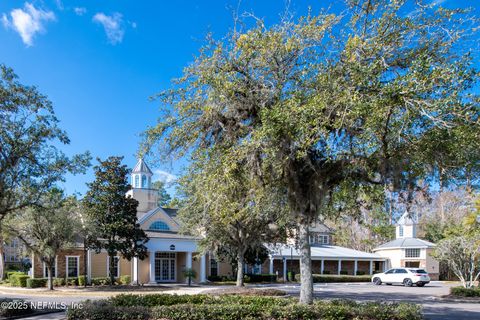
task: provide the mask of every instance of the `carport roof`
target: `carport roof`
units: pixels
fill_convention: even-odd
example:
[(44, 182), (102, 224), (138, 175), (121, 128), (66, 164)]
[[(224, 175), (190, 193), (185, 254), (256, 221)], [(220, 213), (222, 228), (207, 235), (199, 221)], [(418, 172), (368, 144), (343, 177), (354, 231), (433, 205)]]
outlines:
[(428, 241), (416, 238), (411, 238), (405, 237), (407, 238), (399, 238), (386, 243), (381, 245), (374, 249), (374, 251), (382, 250), (383, 249), (404, 248), (431, 248), (435, 246), (435, 244)]
[[(327, 259), (342, 260), (354, 260), (358, 259), (371, 260), (385, 260), (385, 258), (375, 253), (371, 253), (365, 252), (343, 247), (330, 245), (322, 245), (318, 246), (311, 246), (311, 255), (313, 260)], [(288, 257), (292, 256), (296, 258), (300, 256), (299, 250), (297, 248), (288, 246), (282, 246), (278, 247), (271, 248), (272, 256), (275, 258), (284, 257)]]

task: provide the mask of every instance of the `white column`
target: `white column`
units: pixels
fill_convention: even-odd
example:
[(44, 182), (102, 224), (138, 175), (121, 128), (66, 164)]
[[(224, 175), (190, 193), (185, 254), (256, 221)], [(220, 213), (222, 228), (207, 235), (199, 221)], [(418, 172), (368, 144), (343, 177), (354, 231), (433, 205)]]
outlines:
[(285, 283), (287, 279), (287, 262), (285, 257), (283, 257), (283, 277)]
[[(192, 267), (192, 252), (186, 252), (186, 267), (184, 268), (188, 269), (191, 269)], [(188, 283), (188, 279), (189, 278), (185, 279), (185, 282)]]
[(138, 259), (139, 258), (135, 257), (133, 259), (133, 283), (138, 285), (139, 284), (138, 273)]
[(269, 260), (269, 274), (273, 274), (274, 272), (274, 261), (273, 257), (270, 257)]
[(150, 274), (150, 279), (149, 283), (153, 284), (156, 283), (155, 278), (155, 252), (150, 252), (149, 254), (149, 258), (150, 266), (149, 264)]
[(91, 284), (92, 274), (92, 257), (91, 250), (87, 250), (87, 283)]
[(358, 261), (356, 260), (354, 260), (354, 275), (357, 275), (358, 265)]
[(200, 283), (202, 283), (206, 282), (206, 257), (205, 255), (201, 255), (200, 260)]
[(323, 274), (324, 272), (324, 261), (322, 258), (321, 263), (321, 267), (320, 274)]
[(370, 260), (369, 267), (369, 274), (372, 275), (373, 273), (373, 262), (374, 261)]
[(342, 260), (338, 260), (338, 270), (337, 274), (340, 275), (341, 270), (342, 266)]

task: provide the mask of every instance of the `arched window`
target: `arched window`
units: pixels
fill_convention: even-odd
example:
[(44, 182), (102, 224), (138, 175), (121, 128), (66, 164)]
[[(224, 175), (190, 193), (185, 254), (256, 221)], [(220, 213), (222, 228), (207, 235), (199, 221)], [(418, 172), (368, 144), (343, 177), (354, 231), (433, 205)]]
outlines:
[(142, 186), (140, 187), (145, 188), (147, 187), (147, 177), (144, 175), (142, 175)]
[(139, 179), (139, 175), (135, 175), (135, 181), (134, 186), (135, 188), (139, 188), (140, 186)]
[(164, 222), (159, 220), (157, 220), (150, 225), (149, 230), (161, 230), (166, 231), (170, 230), (169, 226)]

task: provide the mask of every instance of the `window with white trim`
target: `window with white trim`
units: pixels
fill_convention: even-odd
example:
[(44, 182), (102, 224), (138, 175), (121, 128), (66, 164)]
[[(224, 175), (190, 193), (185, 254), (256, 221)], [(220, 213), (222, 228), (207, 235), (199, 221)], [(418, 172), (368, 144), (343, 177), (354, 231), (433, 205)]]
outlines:
[(325, 234), (317, 233), (311, 233), (309, 237), (310, 243), (311, 244), (316, 244), (325, 245), (330, 243), (329, 235)]
[[(120, 276), (120, 269), (119, 258), (118, 256), (114, 256), (114, 263), (113, 276), (116, 278)], [(107, 276), (110, 276), (110, 258), (111, 257), (107, 256)]]
[(399, 237), (403, 237), (404, 233), (404, 231), (403, 226), (399, 226)]
[(420, 249), (418, 248), (406, 248), (405, 251), (405, 257), (408, 258), (419, 258), (420, 256)]
[(66, 271), (67, 278), (78, 277), (79, 275), (79, 256), (66, 256)]
[(218, 263), (215, 259), (211, 258), (210, 261), (210, 275), (213, 276), (218, 276)]
[[(56, 257), (53, 265), (52, 268), (52, 273), (53, 277), (57, 277), (57, 259)], [(43, 262), (43, 276), (44, 278), (48, 278), (49, 277), (48, 273), (48, 269), (46, 264), (47, 263)]]
[(156, 220), (158, 221), (155, 221), (150, 225), (149, 230), (154, 230), (169, 231), (170, 229), (170, 227), (164, 222), (160, 220)]

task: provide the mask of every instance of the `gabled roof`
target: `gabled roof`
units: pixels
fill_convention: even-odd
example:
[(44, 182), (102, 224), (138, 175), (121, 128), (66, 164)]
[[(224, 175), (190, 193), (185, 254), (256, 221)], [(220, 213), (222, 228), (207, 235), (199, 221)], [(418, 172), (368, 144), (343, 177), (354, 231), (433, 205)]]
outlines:
[(397, 222), (397, 225), (413, 225), (418, 224), (418, 220), (417, 215), (412, 213), (412, 214), (407, 211), (404, 212), (404, 213)]
[(146, 173), (150, 175), (153, 175), (153, 173), (146, 163), (144, 161), (142, 158), (140, 158), (135, 166), (132, 171), (132, 173)]
[(146, 221), (151, 217), (159, 212), (164, 213), (175, 225), (179, 226), (179, 223), (174, 219), (176, 215), (177, 209), (173, 209), (158, 207), (154, 209), (153, 209), (145, 214), (141, 217), (140, 217), (138, 223), (142, 224)]
[(405, 248), (431, 248), (435, 247), (435, 244), (428, 241), (416, 238), (399, 238), (397, 239), (396, 239), (381, 245), (374, 249), (373, 251), (376, 251), (384, 249)]

